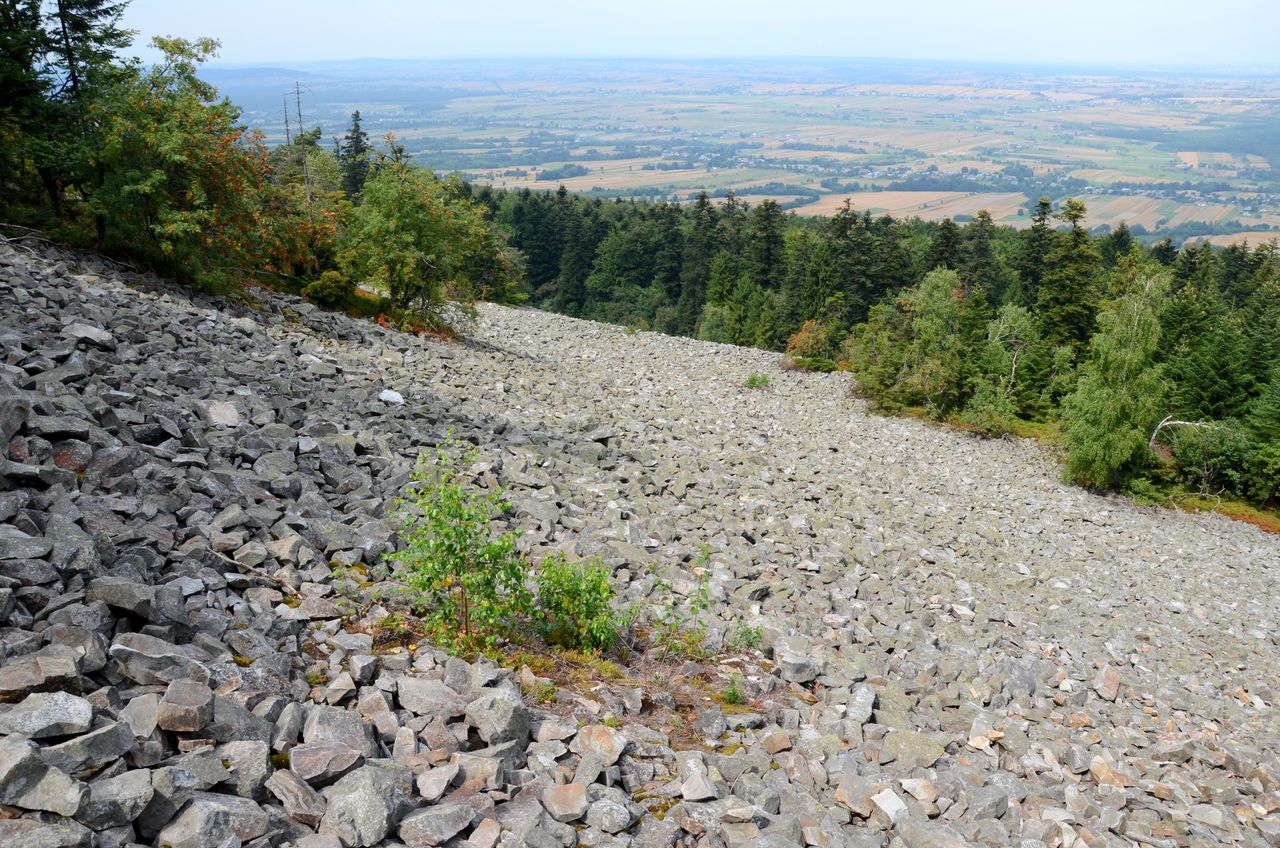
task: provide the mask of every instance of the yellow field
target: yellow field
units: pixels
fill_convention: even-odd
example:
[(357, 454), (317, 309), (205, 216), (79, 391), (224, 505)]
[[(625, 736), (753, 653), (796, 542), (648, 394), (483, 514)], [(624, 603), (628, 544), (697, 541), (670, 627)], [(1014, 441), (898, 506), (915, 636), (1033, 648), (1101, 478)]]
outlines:
[(847, 198), (855, 210), (902, 217), (918, 217), (928, 220), (938, 220), (959, 215), (973, 215), (984, 208), (997, 220), (1015, 216), (1019, 208), (1025, 206), (1027, 200), (1024, 195), (1015, 193), (982, 193), (903, 191), (880, 191), (841, 196), (835, 195), (824, 197), (815, 203), (804, 206), (799, 211), (807, 214), (828, 215), (838, 212)]
[(1218, 246), (1223, 247), (1235, 244), (1246, 244), (1252, 247), (1272, 242), (1280, 242), (1280, 232), (1272, 231), (1270, 232), (1248, 232), (1232, 234), (1200, 237), (1189, 240), (1197, 242), (1203, 241)]

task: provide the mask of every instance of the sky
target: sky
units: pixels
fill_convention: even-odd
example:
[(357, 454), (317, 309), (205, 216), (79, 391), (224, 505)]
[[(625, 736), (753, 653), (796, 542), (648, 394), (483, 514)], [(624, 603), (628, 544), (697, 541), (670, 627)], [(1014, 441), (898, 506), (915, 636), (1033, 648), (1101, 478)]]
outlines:
[(125, 13), (124, 24), (138, 31), (140, 45), (154, 35), (209, 36), (222, 41), (221, 62), (261, 64), (361, 58), (604, 57), (691, 58), (793, 56), (862, 57), (1088, 64), (1280, 66), (1280, 0), (871, 0), (466, 0), (133, 0)]

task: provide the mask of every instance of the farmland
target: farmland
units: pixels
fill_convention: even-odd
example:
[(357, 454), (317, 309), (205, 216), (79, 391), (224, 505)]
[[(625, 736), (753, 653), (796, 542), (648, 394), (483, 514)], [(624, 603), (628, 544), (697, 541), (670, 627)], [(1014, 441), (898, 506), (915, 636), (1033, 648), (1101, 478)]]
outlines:
[[(702, 191), (722, 197), (731, 191), (753, 203), (768, 197), (801, 214), (830, 214), (848, 199), (856, 209), (924, 219), (965, 219), (985, 208), (999, 221), (1021, 226), (1038, 196), (1086, 198), (1091, 228), (1107, 228), (1125, 221), (1141, 235), (1229, 239), (1232, 234), (1280, 232), (1280, 72), (1158, 71), (963, 65), (925, 66), (892, 61), (808, 60), (753, 62), (595, 61), (351, 62), (284, 68), (212, 68), (208, 78), (245, 109), (245, 119), (277, 139), (283, 135), (283, 95), (297, 79), (303, 89), (303, 122), (340, 136), (352, 110), (360, 109), (371, 136), (391, 132), (420, 163), (500, 188), (565, 189), (602, 198), (637, 197), (685, 201)], [(553, 178), (564, 165), (582, 166), (579, 175)]]

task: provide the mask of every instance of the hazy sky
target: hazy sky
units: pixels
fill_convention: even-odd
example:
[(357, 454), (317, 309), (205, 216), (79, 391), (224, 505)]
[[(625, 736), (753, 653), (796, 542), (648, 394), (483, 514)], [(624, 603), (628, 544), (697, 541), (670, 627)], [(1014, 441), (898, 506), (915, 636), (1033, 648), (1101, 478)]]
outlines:
[(262, 63), (351, 58), (430, 58), (548, 56), (708, 57), (713, 56), (834, 56), (1143, 64), (1280, 65), (1280, 0), (835, 0), (428, 0), (133, 0), (125, 15), (126, 25), (139, 31), (140, 43), (157, 34), (215, 37), (222, 41), (221, 61)]

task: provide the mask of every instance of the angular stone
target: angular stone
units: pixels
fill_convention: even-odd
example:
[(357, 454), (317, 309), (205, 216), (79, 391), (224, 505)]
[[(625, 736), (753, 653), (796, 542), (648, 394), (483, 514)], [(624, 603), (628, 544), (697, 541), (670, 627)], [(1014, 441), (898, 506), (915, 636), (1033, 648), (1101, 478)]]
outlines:
[(79, 690), (80, 676), (79, 651), (59, 646), (60, 650), (55, 652), (47, 648), (36, 654), (13, 657), (0, 666), (0, 703), (8, 703), (21, 700), (33, 692)]
[(260, 740), (246, 740), (224, 743), (215, 748), (215, 755), (230, 772), (230, 779), (222, 782), (221, 787), (227, 787), (237, 796), (261, 801), (265, 796), (265, 783), (272, 770), (270, 759), (270, 749), (267, 743)]
[(278, 799), (289, 816), (304, 824), (313, 827), (318, 826), (325, 813), (326, 805), (324, 797), (290, 770), (277, 770), (266, 780), (266, 787), (273, 796)]
[(205, 426), (223, 428), (237, 428), (241, 422), (240, 412), (234, 404), (228, 401), (207, 400), (196, 402), (196, 410)]
[(492, 745), (513, 741), (522, 746), (528, 743), (530, 726), (528, 712), (519, 696), (505, 690), (494, 690), (481, 695), (468, 704), (465, 711), (466, 718), (484, 741)]
[(269, 820), (265, 811), (252, 799), (232, 795), (204, 792), (196, 792), (192, 794), (191, 806), (202, 805), (214, 809), (220, 809), (226, 812), (232, 832), (241, 842), (250, 842), (264, 835), (269, 827)]
[(598, 828), (606, 833), (613, 834), (619, 833), (629, 827), (633, 821), (633, 817), (626, 807), (616, 801), (604, 797), (591, 804), (587, 812), (586, 821), (589, 826)]
[(378, 751), (371, 725), (357, 713), (331, 706), (312, 706), (308, 711), (302, 732), (305, 743), (309, 745), (328, 743), (338, 743), (354, 750), (366, 757), (375, 757)]
[(571, 783), (563, 785), (553, 786), (544, 789), (541, 795), (541, 801), (548, 814), (559, 822), (570, 822), (581, 818), (586, 813), (588, 806), (586, 787), (580, 783)]
[(9, 711), (0, 713), (0, 732), (37, 739), (88, 732), (93, 718), (93, 707), (88, 701), (81, 697), (64, 692), (32, 693)]
[(393, 829), (410, 806), (411, 776), (407, 768), (381, 761), (377, 764), (368, 764), (347, 775), (324, 791), (328, 806), (319, 827), (319, 833), (336, 836), (347, 846), (368, 848), (382, 841)]
[(65, 820), (54, 822), (46, 822), (29, 819), (0, 820), (0, 844), (13, 848), (94, 848), (95, 842), (93, 832), (76, 822)]
[(401, 677), (397, 683), (397, 697), (402, 707), (418, 715), (449, 718), (464, 715), (469, 700), (439, 680), (408, 677)]
[(108, 651), (109, 655), (120, 664), (122, 673), (130, 680), (143, 685), (167, 684), (175, 680), (188, 678), (207, 679), (208, 673), (203, 664), (192, 657), (189, 651), (158, 638), (141, 633), (122, 633), (117, 636)]
[(910, 771), (916, 768), (929, 768), (941, 758), (945, 752), (943, 746), (929, 737), (916, 731), (906, 730), (898, 730), (887, 735), (881, 749), (881, 762), (893, 762), (901, 769)]
[(213, 718), (214, 710), (214, 700), (212, 690), (205, 684), (193, 680), (184, 679), (171, 682), (158, 705), (156, 716), (156, 723), (161, 729), (178, 732), (197, 732), (203, 730)]
[(146, 769), (136, 769), (111, 777), (95, 781), (89, 785), (90, 793), (88, 801), (76, 816), (77, 820), (98, 831), (130, 824), (139, 817), (154, 795), (150, 771)]
[(14, 737), (0, 738), (0, 804), (7, 804), (29, 810), (40, 810), (73, 817), (89, 798), (89, 787), (56, 768), (49, 766), (42, 758), (36, 744)]
[(814, 680), (822, 673), (823, 665), (822, 660), (816, 656), (811, 644), (800, 636), (785, 636), (775, 640), (772, 651), (774, 659), (784, 680), (801, 684), (808, 683)]
[(594, 753), (600, 756), (605, 767), (614, 765), (627, 748), (628, 740), (618, 731), (606, 725), (591, 725), (581, 729), (570, 744), (569, 748), (574, 753), (581, 754)]
[(1109, 664), (1105, 664), (1098, 670), (1093, 682), (1093, 688), (1098, 696), (1104, 700), (1113, 702), (1117, 699), (1121, 683), (1118, 672)]
[(334, 781), (363, 764), (364, 756), (361, 752), (341, 743), (322, 743), (314, 745), (299, 745), (289, 750), (290, 762), (290, 770), (303, 780), (314, 786), (323, 786)]
[(400, 824), (398, 833), (401, 840), (408, 848), (433, 848), (444, 844), (470, 826), (476, 816), (476, 812), (468, 805), (456, 803), (443, 803), (415, 811), (406, 816)]
[(116, 611), (130, 614), (143, 619), (150, 619), (155, 595), (155, 587), (120, 577), (105, 576), (92, 579), (86, 591), (86, 603), (103, 602)]
[(95, 769), (129, 753), (135, 745), (135, 737), (129, 725), (124, 722), (109, 722), (94, 730), (56, 745), (44, 748), (39, 755), (49, 764), (70, 774), (75, 774), (85, 770)]
[(241, 841), (235, 834), (228, 811), (221, 805), (206, 801), (199, 803), (191, 803), (159, 832), (156, 844), (162, 848), (222, 848), (226, 846), (238, 847)]

